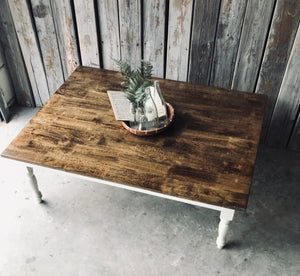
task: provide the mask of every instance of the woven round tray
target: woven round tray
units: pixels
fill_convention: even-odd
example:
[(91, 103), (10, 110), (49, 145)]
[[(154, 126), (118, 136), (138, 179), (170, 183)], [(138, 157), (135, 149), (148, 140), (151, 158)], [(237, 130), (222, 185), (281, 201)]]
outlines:
[(122, 126), (131, 133), (138, 136), (146, 136), (155, 135), (162, 132), (168, 128), (172, 122), (174, 118), (174, 108), (168, 103), (166, 103), (168, 116), (168, 123), (163, 126), (162, 127), (149, 130), (138, 130), (130, 128), (129, 123), (128, 121), (122, 121)]

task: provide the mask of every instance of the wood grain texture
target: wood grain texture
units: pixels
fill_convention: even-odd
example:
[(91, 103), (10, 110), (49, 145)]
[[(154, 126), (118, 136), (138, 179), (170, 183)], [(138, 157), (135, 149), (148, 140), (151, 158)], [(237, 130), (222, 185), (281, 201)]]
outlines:
[(268, 100), (266, 108), (261, 137), (263, 142), (266, 142), (266, 138), (271, 120), (275, 105), (277, 100), (284, 74), (297, 31), (300, 17), (300, 1), (292, 1), (278, 0), (276, 4), (270, 31), (263, 59), (255, 92), (258, 93), (262, 93), (268, 96)]
[(70, 1), (66, 0), (62, 0), (58, 1), (54, 0), (50, 0), (51, 7), (52, 9), (55, 27), (59, 48), (63, 70), (65, 79), (72, 73), (79, 64), (79, 56), (75, 33), (73, 16), (72, 15), (72, 11)]
[(74, 0), (74, 6), (75, 10), (77, 27), (79, 44), (80, 44), (80, 53), (81, 57), (82, 65), (100, 68), (99, 50), (98, 43), (96, 23), (94, 2), (90, 0)]
[(2, 154), (3, 157), (14, 159), (79, 174), (112, 181), (182, 198), (233, 208), (246, 208), (262, 122), (266, 96), (190, 84), (181, 82), (160, 79), (160, 85), (166, 100), (171, 103), (175, 110), (175, 118), (172, 126), (165, 132), (158, 136), (140, 137), (131, 134), (115, 120), (106, 90), (120, 90), (121, 74), (111, 71), (85, 67), (79, 67), (5, 150)]
[(263, 0), (253, 0), (248, 2), (245, 14), (243, 25), (235, 67), (233, 79), (231, 88), (233, 89), (250, 92), (254, 92), (265, 44), (269, 29), (270, 21), (272, 17), (274, 4), (275, 0), (271, 0), (267, 1)]
[(193, 83), (208, 85), (211, 69), (212, 60), (215, 42), (215, 36), (218, 19), (220, 4), (220, 0), (215, 1), (207, 0), (202, 0), (198, 1), (195, 1), (193, 15), (192, 37), (191, 42), (190, 56), (189, 69), (189, 73), (188, 80)]
[(121, 59), (131, 64), (134, 69), (140, 66), (140, 61), (142, 57), (141, 45), (142, 41), (141, 36), (141, 7), (140, 0), (119, 0), (119, 15), (120, 31), (121, 53)]
[(47, 79), (49, 91), (50, 96), (62, 85), (64, 81), (64, 77), (62, 68), (56, 35), (53, 19), (52, 13), (49, 0), (31, 0), (32, 10), (36, 28), (37, 33), (41, 50), (43, 62)]
[(169, 7), (168, 37), (167, 56), (166, 74), (166, 78), (176, 80), (186, 81), (187, 79), (189, 51), (190, 34), (191, 26), (193, 2), (192, 0), (170, 0)]
[(3, 51), (7, 62), (7, 66), (11, 77), (14, 81), (12, 83), (16, 95), (18, 105), (23, 105), (29, 107), (34, 107), (35, 103), (32, 94), (31, 88), (26, 69), (23, 59), (21, 50), (19, 46), (17, 35), (15, 30), (9, 7), (7, 0), (1, 1), (0, 16), (0, 40), (3, 47)]
[(277, 103), (276, 103), (267, 138), (267, 143), (272, 146), (282, 147), (286, 147), (288, 143), (293, 127), (296, 122), (299, 110), (300, 102), (300, 34), (300, 27), (298, 30), (288, 63), (282, 83), (278, 97)]
[(166, 0), (150, 0), (152, 1), (143, 0), (143, 9), (144, 31), (143, 40), (144, 46), (143, 55), (143, 59), (151, 62), (153, 66), (153, 76), (164, 78), (164, 65), (165, 43), (165, 18)]
[(2, 121), (2, 117), (4, 121), (7, 122), (9, 121), (10, 113), (10, 112), (5, 99), (4, 96), (3, 90), (2, 89), (0, 85), (0, 114), (1, 119), (0, 121)]
[(300, 146), (300, 112), (298, 112), (298, 116), (294, 127), (292, 132), (290, 140), (288, 146), (288, 148), (294, 150), (298, 150), (299, 152)]
[(46, 103), (50, 96), (47, 82), (42, 60), (41, 59), (39, 47), (37, 42), (32, 23), (28, 7), (26, 1), (16, 0), (9, 0), (9, 4), (12, 16), (20, 45), (22, 52), (24, 61), (26, 65), (27, 71), (29, 77), (34, 98), (36, 106), (41, 106)]
[(239, 43), (240, 36), (242, 28), (245, 11), (247, 4), (247, 0), (222, 0), (221, 3), (219, 19), (216, 38), (215, 44), (214, 55), (210, 79), (210, 85), (216, 86), (224, 88), (229, 88), (231, 87), (235, 64)]
[(119, 70), (118, 66), (113, 62), (113, 58), (114, 59), (120, 60), (120, 40), (119, 23), (118, 8), (118, 4), (117, 0), (98, 0), (98, 14), (99, 20), (101, 41), (102, 51), (102, 55), (103, 65), (104, 69)]

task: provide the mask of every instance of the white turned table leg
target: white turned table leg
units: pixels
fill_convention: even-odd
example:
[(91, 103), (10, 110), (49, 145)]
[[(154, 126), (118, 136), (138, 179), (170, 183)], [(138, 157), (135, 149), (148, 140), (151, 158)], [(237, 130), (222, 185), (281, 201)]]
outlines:
[(216, 242), (218, 249), (222, 249), (225, 245), (226, 241), (226, 235), (228, 230), (229, 224), (233, 219), (234, 213), (235, 211), (231, 209), (222, 209), (220, 215), (220, 221), (218, 229), (218, 237), (216, 241)]
[(33, 168), (28, 166), (26, 167), (27, 169), (27, 175), (29, 179), (31, 185), (36, 195), (37, 199), (39, 203), (42, 203), (43, 199), (42, 201), (42, 194), (39, 190), (36, 177), (33, 172)]

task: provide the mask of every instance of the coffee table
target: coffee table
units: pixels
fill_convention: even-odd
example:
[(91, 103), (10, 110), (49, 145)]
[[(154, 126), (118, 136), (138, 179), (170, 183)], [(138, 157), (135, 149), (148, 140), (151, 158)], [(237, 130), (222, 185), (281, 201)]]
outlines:
[(266, 98), (264, 95), (260, 95), (174, 81), (159, 79), (162, 92), (167, 102), (171, 103), (175, 110), (175, 118), (171, 127), (159, 135), (147, 137), (137, 137), (126, 130), (115, 119), (106, 90), (121, 90), (120, 85), (122, 78), (118, 72), (79, 66), (66, 81), (4, 151), (2, 157), (22, 162), (27, 166), (28, 175), (39, 202), (43, 201), (32, 168), (41, 166), (70, 173), (93, 181), (208, 208), (220, 211), (220, 221), (218, 230), (217, 247), (223, 248), (229, 223), (233, 218), (235, 210), (246, 210), (260, 135)]

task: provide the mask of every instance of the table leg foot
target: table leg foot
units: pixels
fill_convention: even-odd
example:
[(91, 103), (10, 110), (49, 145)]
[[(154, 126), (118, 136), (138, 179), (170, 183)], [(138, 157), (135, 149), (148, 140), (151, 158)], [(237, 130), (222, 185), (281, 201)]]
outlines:
[(220, 221), (218, 229), (218, 236), (216, 241), (217, 247), (218, 249), (222, 249), (225, 246), (226, 242), (226, 235), (228, 231), (229, 225), (229, 223), (233, 220), (234, 212), (236, 211), (229, 209), (225, 209), (221, 211), (220, 217)]
[(26, 167), (27, 169), (27, 175), (29, 179), (30, 184), (34, 191), (36, 196), (39, 203), (41, 203), (43, 202), (42, 198), (42, 194), (39, 190), (37, 181), (36, 177), (33, 172), (33, 168), (31, 167)]

